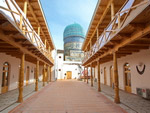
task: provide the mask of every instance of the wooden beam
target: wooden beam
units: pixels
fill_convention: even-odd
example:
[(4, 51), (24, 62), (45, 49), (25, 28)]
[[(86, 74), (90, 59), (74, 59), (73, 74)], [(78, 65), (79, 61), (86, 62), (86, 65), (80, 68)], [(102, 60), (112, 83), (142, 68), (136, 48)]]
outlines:
[[(50, 62), (45, 62), (45, 61), (41, 59), (37, 56), (32, 53), (25, 48), (23, 47), (19, 44), (15, 42), (12, 38), (12, 37), (9, 36), (4, 34), (2, 30), (0, 28), (0, 39), (8, 43), (14, 47), (12, 48), (18, 48), (21, 50), (19, 51), (24, 51), (24, 53), (28, 54), (33, 57), (38, 59), (42, 62), (46, 63), (47, 64), (53, 64), (49, 61)], [(10, 48), (10, 47), (9, 46), (9, 48)]]

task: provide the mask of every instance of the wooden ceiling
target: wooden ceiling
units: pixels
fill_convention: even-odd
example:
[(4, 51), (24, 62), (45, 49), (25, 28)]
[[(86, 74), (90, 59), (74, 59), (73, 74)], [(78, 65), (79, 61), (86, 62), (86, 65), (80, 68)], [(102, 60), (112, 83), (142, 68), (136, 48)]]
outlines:
[(85, 51), (87, 47), (91, 41), (91, 40), (95, 42), (97, 39), (97, 29), (98, 27), (98, 31), (99, 37), (100, 35), (104, 30), (104, 28), (106, 28), (110, 22), (111, 20), (111, 14), (110, 5), (112, 1), (114, 2), (114, 8), (115, 12), (119, 12), (118, 11), (126, 1), (126, 0), (99, 0), (96, 7), (95, 11), (90, 24), (86, 35), (85, 40), (82, 46), (82, 50)]
[(22, 53), (24, 52), (25, 54), (25, 60), (34, 63), (36, 63), (37, 59), (39, 60), (41, 64), (45, 63), (45, 64), (53, 66), (53, 61), (43, 54), (37, 47), (32, 44), (20, 30), (10, 19), (9, 21), (9, 17), (4, 15), (0, 13), (0, 53), (5, 53), (6, 55), (10, 55), (17, 58), (21, 58)]
[[(93, 63), (93, 65), (97, 65), (96, 64), (97, 57), (100, 61), (100, 63), (103, 63), (114, 60), (113, 59), (113, 51), (116, 51), (117, 55), (117, 58), (120, 58), (140, 51), (141, 50), (146, 50), (150, 48), (150, 19), (149, 21), (150, 15), (150, 8), (147, 4), (148, 7), (145, 9), (136, 17), (128, 24), (122, 29), (121, 29), (119, 33), (118, 33), (107, 43), (95, 54), (88, 59), (83, 65), (86, 66), (90, 66), (91, 63)], [(132, 14), (129, 15), (132, 16)]]
[[(27, 17), (29, 20), (32, 26), (36, 32), (38, 32), (38, 28), (39, 26), (41, 31), (40, 36), (41, 38), (44, 43), (45, 43), (45, 38), (47, 41), (47, 43), (50, 47), (52, 51), (55, 48), (52, 37), (51, 36), (48, 26), (43, 10), (41, 6), (41, 4), (39, 0), (27, 0), (28, 5), (27, 8)], [(24, 1), (26, 0), (15, 0), (16, 2), (23, 11), (24, 4)]]

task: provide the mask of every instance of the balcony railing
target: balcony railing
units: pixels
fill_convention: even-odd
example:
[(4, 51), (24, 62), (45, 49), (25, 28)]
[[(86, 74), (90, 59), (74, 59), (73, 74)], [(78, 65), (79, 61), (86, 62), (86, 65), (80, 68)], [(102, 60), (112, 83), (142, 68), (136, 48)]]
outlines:
[(14, 0), (2, 0), (4, 1), (0, 1), (0, 12), (5, 14), (5, 15), (9, 17), (9, 18), (22, 32), (26, 37), (28, 41), (29, 41), (44, 55), (49, 59), (50, 59), (51, 62), (54, 62), (52, 56), (51, 58), (51, 54), (46, 48), (40, 37), (35, 31), (27, 18), (23, 12)]
[(102, 34), (101, 34), (96, 42), (89, 51), (85, 53), (85, 56), (82, 62), (83, 63), (84, 63), (99, 50), (108, 42), (113, 38), (115, 34), (117, 34), (118, 31), (125, 27), (124, 24), (130, 12), (138, 7), (139, 7), (145, 4), (150, 3), (150, 1), (149, 0), (145, 0), (138, 4), (133, 6), (133, 5), (135, 1), (136, 0), (130, 0), (128, 1), (127, 1), (124, 5), (116, 14), (113, 19), (114, 20), (111, 20), (109, 24), (104, 30)]

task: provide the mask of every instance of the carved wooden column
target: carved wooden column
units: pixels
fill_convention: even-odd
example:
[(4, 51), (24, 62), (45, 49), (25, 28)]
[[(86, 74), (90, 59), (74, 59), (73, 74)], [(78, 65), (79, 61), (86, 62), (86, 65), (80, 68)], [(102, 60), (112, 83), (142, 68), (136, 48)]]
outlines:
[(19, 91), (18, 102), (21, 102), (19, 103), (23, 102), (23, 94), (24, 80), (24, 66), (25, 58), (25, 54), (23, 53), (21, 57), (20, 71), (19, 76)]
[(115, 96), (114, 101), (116, 103), (120, 103), (119, 92), (119, 87), (118, 74), (117, 60), (116, 52), (114, 52), (113, 55), (114, 69), (114, 76), (115, 84), (114, 82), (115, 90), (114, 88), (115, 92)]
[(100, 63), (98, 59), (97, 64), (97, 66), (98, 70), (97, 68), (98, 74), (98, 92), (102, 91), (101, 90), (100, 79)]
[(91, 71), (90, 69), (91, 73), (91, 87), (93, 87), (93, 75), (92, 64), (91, 65)]
[(47, 83), (49, 83), (50, 79), (49, 81), (50, 75), (50, 67), (48, 65), (47, 70)]
[(50, 73), (49, 71), (50, 77), (49, 75), (50, 83), (52, 78), (51, 69), (51, 65), (50, 67)]
[(88, 66), (87, 68), (87, 85), (88, 83)]
[(43, 69), (43, 86), (45, 86), (45, 76), (46, 72), (45, 74), (46, 69), (45, 71), (46, 65), (47, 64), (44, 64)]
[(38, 91), (38, 83), (39, 71), (39, 61), (37, 59), (36, 70), (36, 78), (35, 87), (35, 91)]
[(85, 66), (84, 69), (84, 83), (86, 81), (85, 76)]

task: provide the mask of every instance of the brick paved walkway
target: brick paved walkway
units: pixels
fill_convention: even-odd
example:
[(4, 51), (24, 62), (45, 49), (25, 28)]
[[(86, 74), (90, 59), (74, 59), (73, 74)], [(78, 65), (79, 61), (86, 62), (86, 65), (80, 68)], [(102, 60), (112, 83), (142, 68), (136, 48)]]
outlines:
[(40, 91), (32, 96), (23, 103), (10, 112), (13, 113), (126, 113), (123, 109), (116, 104), (115, 104), (100, 93), (99, 93), (88, 85), (80, 81), (58, 81), (48, 85)]
[[(0, 94), (0, 113), (2, 111), (13, 104), (17, 102), (15, 101), (17, 101), (19, 92), (18, 89), (15, 89), (11, 91), (6, 92), (8, 93)], [(25, 97), (32, 93), (33, 91), (34, 93), (35, 86), (34, 82), (33, 84), (29, 84), (29, 85), (24, 87), (23, 93), (23, 97)], [(42, 82), (39, 82), (38, 86), (40, 90), (42, 87)]]
[[(147, 100), (140, 97), (136, 95), (128, 93), (124, 91), (120, 90), (120, 92), (119, 92), (121, 104), (119, 105), (122, 107), (129, 113), (150, 113), (150, 100)], [(114, 89), (106, 85), (101, 84), (101, 89), (103, 94), (109, 98), (109, 99), (114, 100)], [(94, 86), (96, 89), (97, 91), (97, 82), (94, 82)], [(89, 87), (90, 85), (90, 79), (89, 81)]]

